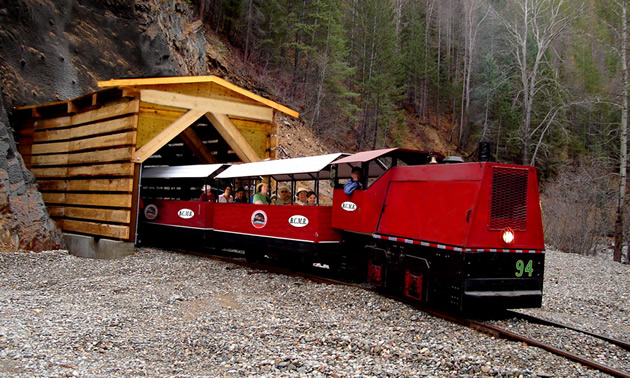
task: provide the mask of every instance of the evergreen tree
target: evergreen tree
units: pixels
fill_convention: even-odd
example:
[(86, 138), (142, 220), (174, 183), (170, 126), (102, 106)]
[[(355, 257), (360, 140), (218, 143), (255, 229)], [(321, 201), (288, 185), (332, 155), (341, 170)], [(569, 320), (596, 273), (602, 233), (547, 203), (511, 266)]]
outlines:
[(388, 132), (389, 124), (393, 117), (396, 103), (400, 98), (401, 89), (400, 80), (400, 56), (396, 50), (398, 44), (395, 26), (395, 13), (392, 3), (388, 0), (366, 0), (353, 3), (352, 13), (355, 21), (352, 31), (354, 48), (350, 57), (353, 65), (357, 71), (355, 78), (356, 91), (359, 93), (358, 104), (360, 111), (356, 133), (356, 145), (359, 150), (369, 147), (374, 148), (382, 143)]
[(313, 4), (313, 16), (318, 26), (315, 30), (313, 41), (314, 45), (312, 71), (312, 88), (311, 95), (308, 99), (306, 115), (310, 118), (311, 124), (316, 134), (325, 139), (338, 137), (343, 133), (349, 130), (349, 125), (356, 120), (357, 106), (352, 102), (357, 95), (348, 88), (348, 84), (355, 70), (350, 67), (347, 60), (349, 51), (342, 22), (343, 14), (342, 15), (343, 3), (339, 0), (315, 0)]

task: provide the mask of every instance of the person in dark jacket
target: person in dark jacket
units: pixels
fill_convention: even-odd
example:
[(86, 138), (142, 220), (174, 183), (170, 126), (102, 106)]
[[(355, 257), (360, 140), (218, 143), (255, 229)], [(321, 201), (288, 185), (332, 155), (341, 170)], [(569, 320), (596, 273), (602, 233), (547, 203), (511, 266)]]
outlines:
[(351, 195), (354, 191), (358, 189), (361, 190), (363, 189), (363, 185), (361, 182), (361, 171), (360, 167), (354, 167), (352, 168), (351, 177), (349, 181), (344, 185), (344, 193), (347, 195)]
[(209, 202), (216, 202), (216, 198), (214, 194), (212, 193), (212, 189), (210, 185), (204, 185), (202, 189), (202, 192), (199, 199), (200, 201)]
[(239, 186), (235, 192), (234, 203), (248, 203), (248, 200), (246, 196), (245, 195), (245, 189), (241, 186)]

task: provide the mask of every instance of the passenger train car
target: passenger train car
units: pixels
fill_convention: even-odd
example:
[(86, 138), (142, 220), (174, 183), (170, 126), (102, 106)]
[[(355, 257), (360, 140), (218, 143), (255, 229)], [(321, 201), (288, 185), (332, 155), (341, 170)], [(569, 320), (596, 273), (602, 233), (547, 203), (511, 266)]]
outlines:
[[(428, 152), (393, 148), (352, 154), (335, 154), (233, 165), (210, 165), (144, 168), (142, 175), (141, 201), (143, 208), (138, 227), (140, 241), (208, 246), (244, 250), (249, 260), (266, 261), (272, 259), (310, 265), (318, 263), (365, 279), (374, 286), (400, 291), (412, 299), (440, 307), (461, 311), (512, 308), (537, 307), (541, 305), (544, 268), (544, 242), (535, 168), (489, 162), (464, 163), (459, 159)], [(208, 202), (198, 200), (203, 185), (211, 185), (219, 196), (226, 185), (244, 188), (250, 198), (261, 181), (269, 184), (269, 194), (278, 194), (278, 188), (285, 188), (295, 195), (300, 187), (309, 188), (318, 199), (316, 206)], [(354, 168), (359, 168), (361, 188), (347, 195), (343, 188)]]

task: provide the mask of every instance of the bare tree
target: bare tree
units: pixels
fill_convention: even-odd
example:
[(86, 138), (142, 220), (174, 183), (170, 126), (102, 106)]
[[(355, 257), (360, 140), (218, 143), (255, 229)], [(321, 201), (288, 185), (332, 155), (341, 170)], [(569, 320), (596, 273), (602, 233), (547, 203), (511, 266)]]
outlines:
[[(495, 15), (504, 26), (510, 37), (508, 41), (512, 48), (511, 52), (515, 59), (520, 77), (520, 90), (522, 113), (521, 127), (520, 131), (523, 147), (523, 165), (529, 165), (532, 134), (530, 129), (532, 121), (533, 103), (537, 93), (546, 85), (545, 78), (540, 73), (543, 64), (546, 60), (546, 55), (553, 40), (578, 16), (583, 5), (576, 7), (572, 1), (570, 5), (569, 0), (515, 0), (503, 12), (495, 11)], [(528, 59), (533, 56), (533, 60)]]
[[(613, 25), (603, 16), (599, 20), (608, 25), (609, 30), (617, 38), (619, 45), (598, 39), (594, 37), (599, 43), (605, 45), (620, 58), (622, 82), (621, 84), (619, 102), (612, 100), (610, 104), (619, 108), (621, 112), (621, 119), (619, 125), (619, 189), (617, 201), (614, 231), (614, 238), (615, 242), (613, 256), (614, 261), (621, 262), (622, 253), (624, 238), (624, 212), (627, 181), (628, 137), (628, 119), (629, 103), (628, 94), (630, 90), (630, 81), (628, 71), (628, 0), (608, 0), (600, 2), (604, 8), (608, 9), (616, 19)], [(627, 253), (629, 263), (630, 261), (630, 247)], [(618, 30), (621, 25), (621, 31)]]
[[(471, 75), (476, 41), (478, 32), (482, 24), (490, 12), (490, 8), (486, 4), (485, 0), (468, 0), (463, 2), (464, 16), (464, 64), (463, 69), (464, 81), (462, 89), (460, 124), (458, 146), (461, 147), (464, 139), (464, 127), (467, 126), (468, 118), (468, 114), (470, 106), (471, 80)], [(477, 15), (484, 7), (482, 17), (476, 19)]]
[[(618, 7), (621, 7), (621, 21), (622, 25), (621, 46), (620, 51), (621, 55), (622, 75), (622, 94), (620, 134), (620, 164), (619, 173), (620, 177), (619, 184), (619, 194), (617, 206), (615, 228), (615, 243), (613, 257), (614, 261), (621, 262), (621, 257), (624, 237), (623, 232), (623, 213), (625, 200), (627, 173), (627, 161), (628, 155), (627, 151), (628, 137), (628, 93), (630, 86), (628, 75), (628, 58), (627, 54), (628, 42), (628, 33), (627, 26), (628, 22), (627, 13), (628, 1), (624, 0), (621, 2), (615, 1)], [(630, 249), (628, 252), (628, 261), (630, 261)]]

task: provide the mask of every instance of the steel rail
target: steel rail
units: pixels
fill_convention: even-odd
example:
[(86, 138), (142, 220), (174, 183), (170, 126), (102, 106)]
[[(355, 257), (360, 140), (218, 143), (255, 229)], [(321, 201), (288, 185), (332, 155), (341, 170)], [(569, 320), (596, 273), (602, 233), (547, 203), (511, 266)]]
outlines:
[(561, 356), (580, 363), (584, 365), (601, 371), (614, 376), (627, 378), (630, 377), (630, 373), (616, 369), (612, 367), (601, 364), (597, 362), (577, 355), (562, 349), (557, 348), (539, 341), (520, 335), (514, 333), (505, 329), (476, 321), (470, 320), (471, 329), (478, 329), (483, 332), (492, 332), (501, 337), (514, 341), (524, 342), (530, 345), (535, 346)]
[(525, 314), (515, 311), (509, 311), (509, 310), (504, 313), (513, 315), (513, 317), (519, 318), (533, 323), (567, 329), (582, 333), (602, 340), (618, 346), (626, 350), (630, 350), (630, 343), (586, 330), (575, 327), (565, 324), (541, 318), (531, 315)]

